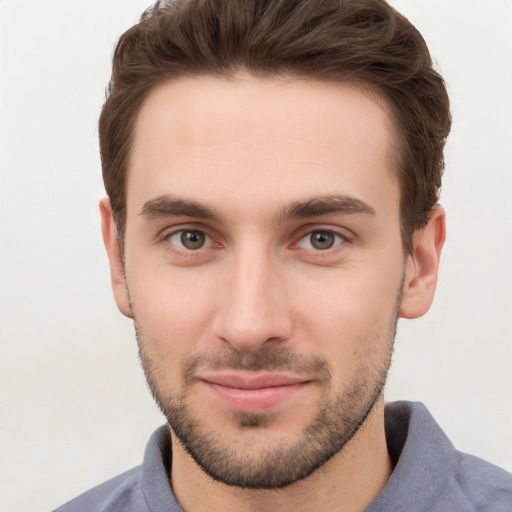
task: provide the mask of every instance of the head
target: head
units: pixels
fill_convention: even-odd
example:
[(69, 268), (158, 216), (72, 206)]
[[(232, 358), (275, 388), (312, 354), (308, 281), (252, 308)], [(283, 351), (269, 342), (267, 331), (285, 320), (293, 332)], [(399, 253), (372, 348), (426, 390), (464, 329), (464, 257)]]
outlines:
[(388, 371), (398, 316), (417, 317), (427, 311), (433, 298), (444, 231), (443, 212), (436, 206), (442, 168), (442, 149), (449, 127), (448, 101), (441, 77), (432, 69), (426, 45), (415, 29), (383, 1), (342, 2), (186, 0), (157, 5), (121, 38), (115, 53), (113, 79), (99, 125), (103, 168), (109, 201), (102, 202), (103, 233), (110, 261), (115, 298), (122, 312), (135, 319), (142, 363), (152, 392), (171, 425), (175, 449), (183, 448), (209, 476), (233, 486), (259, 488), (285, 487), (312, 473), (382, 424), (382, 392)]

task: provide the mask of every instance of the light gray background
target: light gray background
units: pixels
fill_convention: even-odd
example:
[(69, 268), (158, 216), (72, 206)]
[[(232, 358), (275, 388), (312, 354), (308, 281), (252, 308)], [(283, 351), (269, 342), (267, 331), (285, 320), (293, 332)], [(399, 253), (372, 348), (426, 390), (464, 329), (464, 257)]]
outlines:
[[(149, 396), (138, 363), (132, 325), (118, 313), (111, 296), (106, 258), (101, 241), (97, 203), (102, 194), (96, 124), (109, 74), (109, 58), (116, 39), (148, 5), (147, 0), (1, 0), (0, 5), (1, 80), (0, 223), (0, 510), (7, 512), (47, 511), (95, 484), (140, 463), (147, 437), (163, 420)], [(447, 148), (447, 170), (442, 201), (448, 212), (448, 240), (444, 255), (437, 299), (430, 313), (420, 321), (401, 321), (395, 359), (386, 399), (424, 400), (459, 449), (472, 452), (512, 471), (512, 201), (512, 95), (512, 0), (395, 0), (391, 2), (421, 29), (447, 82), (453, 101), (454, 130)]]

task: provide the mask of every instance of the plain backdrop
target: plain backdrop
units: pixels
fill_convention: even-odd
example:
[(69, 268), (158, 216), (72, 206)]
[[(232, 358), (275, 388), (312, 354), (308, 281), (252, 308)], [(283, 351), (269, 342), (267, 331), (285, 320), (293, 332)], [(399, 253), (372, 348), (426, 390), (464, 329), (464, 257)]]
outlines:
[[(164, 421), (148, 393), (138, 362), (132, 324), (117, 311), (111, 295), (106, 255), (102, 246), (97, 203), (103, 193), (97, 144), (97, 120), (104, 97), (114, 43), (149, 4), (146, 0), (0, 0), (0, 130), (0, 509), (4, 512), (48, 511), (101, 481), (140, 463), (149, 434)], [(423, 400), (459, 450), (472, 452), (512, 471), (512, 61), (512, 0), (395, 0), (391, 3), (408, 16), (424, 35), (452, 96), (454, 127), (446, 152), (447, 166), (442, 201), (448, 212), (448, 234), (436, 300), (429, 314), (417, 321), (401, 321), (387, 399)]]

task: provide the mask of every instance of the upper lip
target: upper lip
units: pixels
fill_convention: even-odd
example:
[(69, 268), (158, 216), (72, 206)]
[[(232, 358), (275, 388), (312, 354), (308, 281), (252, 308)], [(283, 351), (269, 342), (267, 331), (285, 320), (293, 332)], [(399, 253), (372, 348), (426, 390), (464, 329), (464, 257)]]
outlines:
[(224, 373), (199, 376), (201, 380), (223, 386), (241, 389), (259, 389), (273, 387), (286, 386), (309, 382), (310, 379), (296, 376), (292, 376), (284, 374), (267, 373), (252, 375), (233, 373)]

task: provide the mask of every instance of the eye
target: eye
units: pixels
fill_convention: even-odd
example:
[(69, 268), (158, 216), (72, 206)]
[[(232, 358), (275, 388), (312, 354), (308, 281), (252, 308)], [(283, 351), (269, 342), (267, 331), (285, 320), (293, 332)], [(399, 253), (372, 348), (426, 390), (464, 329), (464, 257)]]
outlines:
[(170, 243), (179, 248), (189, 251), (195, 251), (213, 244), (211, 238), (203, 232), (198, 230), (180, 230), (170, 235), (168, 239)]
[(334, 232), (326, 230), (316, 230), (309, 233), (298, 241), (298, 246), (302, 248), (322, 251), (327, 250), (339, 245), (345, 241), (344, 237)]

